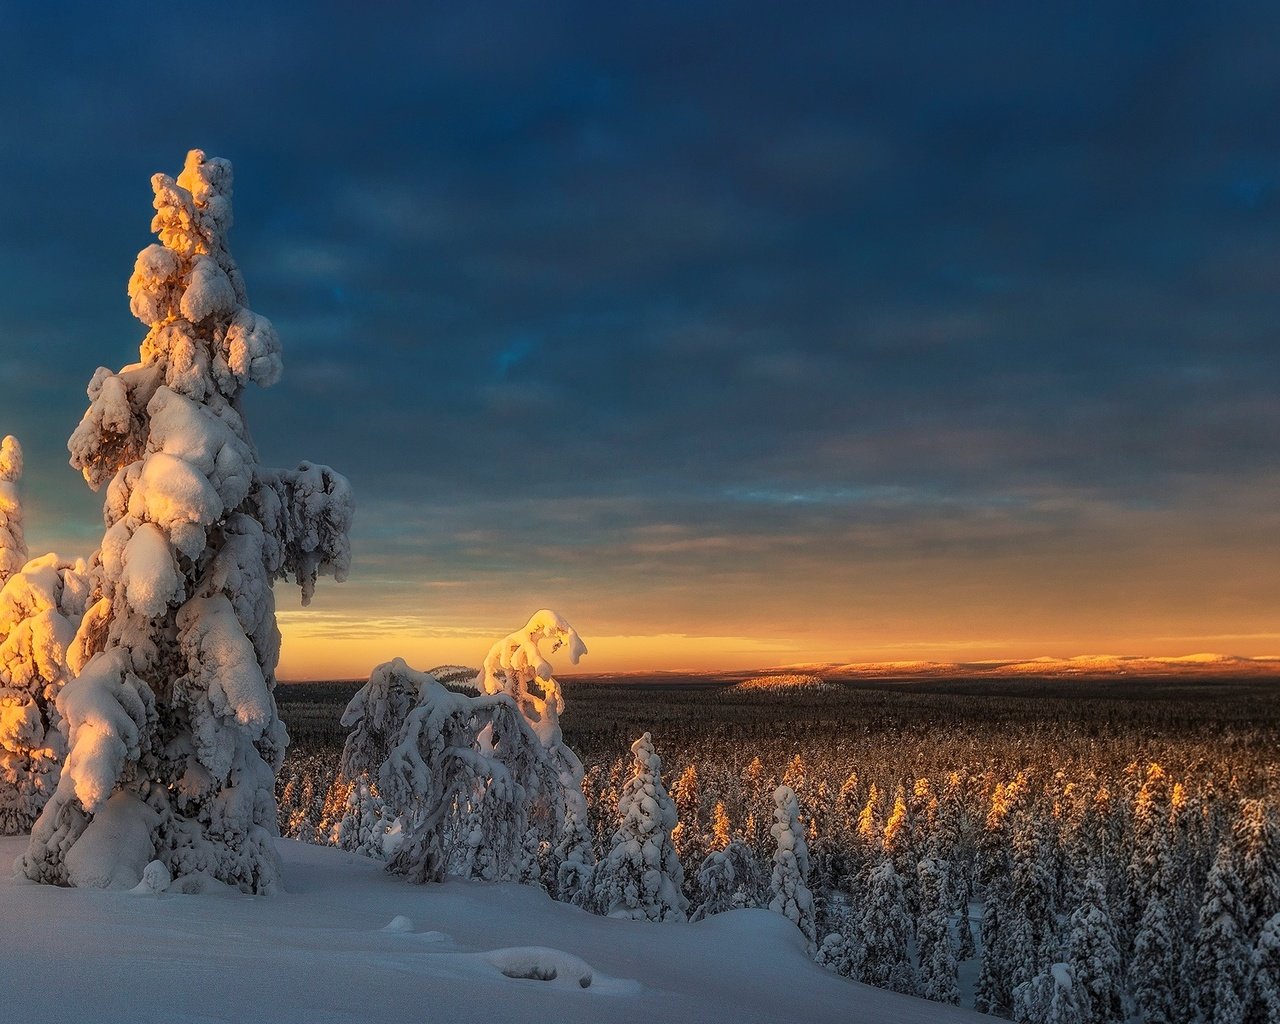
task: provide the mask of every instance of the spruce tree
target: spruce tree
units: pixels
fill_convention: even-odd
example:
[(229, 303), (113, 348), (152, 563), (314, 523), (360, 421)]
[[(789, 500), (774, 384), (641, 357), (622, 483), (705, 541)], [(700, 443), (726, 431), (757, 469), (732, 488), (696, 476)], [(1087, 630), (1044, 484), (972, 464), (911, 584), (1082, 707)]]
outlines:
[(71, 460), (94, 490), (108, 484), (104, 509), (107, 530), (92, 563), (92, 600), (76, 643), (92, 656), (59, 696), (70, 745), (58, 788), (37, 821), (21, 870), (35, 881), (94, 886), (133, 886), (146, 862), (160, 859), (174, 878), (207, 876), (255, 894), (274, 890), (279, 878), (274, 780), (288, 739), (273, 696), (280, 641), (271, 587), (275, 579), (293, 575), (307, 604), (319, 574), (347, 575), (352, 504), (348, 483), (329, 468), (304, 463), (294, 472), (261, 468), (244, 418), (243, 391), (250, 384), (269, 387), (282, 375), (279, 343), (270, 322), (248, 309), (242, 277), (226, 246), (231, 220), (232, 165), (192, 150), (178, 179), (156, 174), (153, 228), (161, 241), (141, 251), (128, 287), (132, 311), (148, 329), (137, 362), (114, 373), (100, 367), (89, 384), (90, 406), (68, 442)]
[(19, 443), (14, 436), (5, 436), (0, 442), (0, 588), (15, 573), (21, 569), (28, 559), (28, 550), (25, 539), (21, 497), (18, 489), (23, 469), (23, 453)]
[(909, 954), (911, 929), (902, 882), (890, 860), (885, 859), (870, 873), (865, 907), (857, 931), (857, 943), (859, 947), (859, 981), (906, 994), (916, 994), (918, 990), (915, 972)]
[(1220, 850), (1211, 870), (1199, 912), (1199, 926), (1194, 945), (1194, 977), (1197, 984), (1197, 1008), (1205, 1024), (1241, 1024), (1244, 1018), (1246, 999), (1247, 965), (1250, 949), (1247, 939), (1246, 908), (1241, 884), (1235, 870), (1230, 849), (1225, 844)]
[(775, 841), (770, 889), (769, 909), (786, 917), (799, 927), (811, 952), (816, 948), (816, 925), (814, 899), (807, 885), (810, 868), (809, 858), (795, 793), (783, 784), (774, 792), (775, 820), (771, 833)]
[(1068, 927), (1065, 961), (1086, 993), (1091, 1010), (1084, 1018), (1092, 1024), (1119, 1024), (1123, 1021), (1124, 971), (1118, 935), (1108, 908), (1105, 889), (1098, 872), (1092, 869), (1087, 875), (1081, 889), (1079, 902), (1071, 914)]
[(685, 921), (688, 903), (682, 891), (683, 871), (670, 838), (677, 821), (676, 809), (661, 779), (661, 761), (654, 749), (651, 735), (647, 732), (632, 745), (633, 771), (618, 800), (618, 824), (608, 852), (597, 866), (592, 879), (592, 902), (597, 911), (608, 916), (655, 921)]
[(1280, 913), (1264, 923), (1250, 958), (1250, 970), (1248, 994), (1248, 1024), (1271, 1024), (1280, 1019)]

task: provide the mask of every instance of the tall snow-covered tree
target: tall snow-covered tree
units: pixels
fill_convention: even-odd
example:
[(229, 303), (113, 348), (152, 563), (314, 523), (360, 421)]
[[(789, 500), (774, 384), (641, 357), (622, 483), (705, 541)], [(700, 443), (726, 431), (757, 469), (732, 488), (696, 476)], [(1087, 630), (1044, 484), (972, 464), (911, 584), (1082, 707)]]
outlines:
[(1249, 799), (1241, 802), (1238, 816), (1233, 824), (1231, 840), (1234, 852), (1237, 872), (1242, 886), (1247, 941), (1253, 942), (1265, 922), (1280, 911), (1280, 823), (1264, 800)]
[(786, 917), (798, 926), (805, 938), (811, 952), (816, 948), (816, 925), (814, 900), (807, 884), (810, 867), (808, 853), (796, 795), (787, 785), (781, 785), (774, 793), (774, 824), (770, 830), (775, 842), (770, 889), (769, 909)]
[(95, 490), (106, 485), (104, 537), (91, 565), (92, 601), (75, 643), (92, 655), (57, 697), (70, 744), (59, 785), (37, 822), (21, 869), (32, 880), (74, 885), (133, 886), (147, 863), (159, 858), (174, 877), (210, 877), (249, 892), (269, 892), (277, 886), (280, 865), (271, 840), (277, 831), (274, 780), (288, 739), (273, 697), (279, 642), (271, 583), (292, 575), (308, 603), (318, 574), (347, 575), (352, 501), (347, 481), (326, 467), (304, 463), (295, 471), (263, 470), (244, 419), (242, 399), (246, 385), (271, 386), (281, 375), (280, 345), (271, 323), (248, 308), (242, 276), (226, 245), (231, 221), (232, 165), (193, 149), (177, 179), (156, 174), (153, 228), (160, 240), (140, 252), (128, 288), (132, 312), (148, 329), (138, 361), (114, 372), (99, 367), (88, 387), (90, 406), (68, 442), (71, 461)]
[(682, 892), (683, 872), (670, 836), (678, 820), (675, 806), (666, 790), (661, 777), (661, 761), (654, 749), (651, 735), (647, 732), (632, 745), (633, 771), (620, 796), (618, 806), (619, 823), (611, 841), (610, 849), (597, 866), (592, 879), (592, 903), (599, 912), (608, 916), (655, 921), (684, 921), (689, 903)]
[(22, 504), (18, 488), (23, 469), (23, 453), (18, 440), (10, 435), (0, 440), (0, 587), (28, 561), (28, 551), (24, 533)]
[(920, 993), (924, 998), (953, 1005), (959, 1004), (958, 965), (949, 930), (949, 916), (954, 902), (948, 886), (948, 870), (946, 864), (932, 858), (925, 858), (918, 864), (918, 890), (921, 912), (920, 922), (917, 929)]

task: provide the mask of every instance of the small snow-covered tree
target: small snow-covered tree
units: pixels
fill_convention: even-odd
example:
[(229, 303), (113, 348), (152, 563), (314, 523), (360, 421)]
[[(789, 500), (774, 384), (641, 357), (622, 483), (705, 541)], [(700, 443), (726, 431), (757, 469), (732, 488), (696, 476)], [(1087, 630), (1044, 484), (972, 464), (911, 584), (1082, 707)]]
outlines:
[(417, 703), (407, 713), (376, 779), (399, 841), (387, 869), (417, 882), (440, 881), (450, 871), (460, 871), (481, 879), (518, 881), (529, 875), (527, 841), (532, 813), (560, 788), (559, 775), (542, 742), (509, 693), (470, 695), (451, 692), (428, 673), (417, 672), (398, 659), (375, 668), (369, 683), (349, 704), (346, 720), (358, 725), (358, 714), (382, 714), (385, 706), (378, 693), (396, 695), (397, 700), (415, 692)]
[(307, 604), (319, 574), (347, 575), (352, 501), (347, 481), (328, 468), (303, 462), (295, 472), (261, 469), (243, 414), (243, 390), (250, 384), (270, 386), (281, 376), (280, 346), (271, 323), (248, 308), (242, 277), (226, 245), (231, 218), (232, 165), (192, 150), (178, 179), (156, 174), (153, 228), (161, 242), (141, 250), (128, 286), (132, 312), (148, 327), (138, 361), (114, 373), (99, 367), (88, 387), (90, 405), (68, 443), (72, 463), (95, 490), (107, 484), (102, 545), (92, 561), (92, 601), (75, 643), (90, 656), (56, 699), (70, 743), (59, 786), (36, 823), (21, 869), (31, 880), (72, 885), (133, 886), (147, 862), (159, 858), (173, 876), (209, 876), (249, 892), (271, 892), (279, 877), (274, 779), (288, 738), (273, 697), (280, 638), (274, 615), (273, 580), (293, 576)]
[(396, 743), (411, 711), (421, 704), (420, 681), (426, 677), (437, 679), (434, 672), (425, 674), (398, 671), (394, 662), (376, 666), (366, 683), (350, 700), (341, 717), (341, 725), (350, 730), (344, 743), (338, 774), (326, 799), (319, 827), (325, 837), (345, 849), (359, 849), (369, 855), (380, 856), (379, 847), (369, 843), (359, 828), (351, 829), (350, 822), (371, 822), (395, 817), (399, 810), (388, 809), (379, 789), (379, 773)]
[(22, 506), (18, 486), (23, 470), (23, 453), (18, 440), (10, 435), (0, 440), (0, 587), (28, 561), (28, 551), (24, 534)]
[(799, 927), (811, 952), (816, 948), (816, 926), (814, 900), (807, 883), (810, 868), (808, 852), (796, 794), (787, 785), (781, 785), (774, 793), (774, 824), (770, 830), (775, 842), (770, 888), (769, 909), (786, 917)]
[(0, 834), (18, 834), (28, 832), (58, 785), (66, 744), (57, 698), (70, 675), (69, 658), (80, 664), (73, 642), (83, 612), (88, 585), (83, 561), (71, 563), (51, 554), (29, 561), (9, 578), (0, 591)]
[(661, 761), (654, 749), (651, 735), (647, 732), (632, 745), (633, 771), (618, 800), (619, 824), (612, 838), (610, 849), (597, 866), (592, 878), (592, 902), (597, 911), (608, 916), (655, 921), (684, 921), (689, 903), (682, 892), (683, 872), (670, 835), (677, 822), (677, 811), (661, 779)]
[(730, 840), (723, 850), (714, 851), (705, 858), (698, 871), (698, 881), (702, 899), (690, 918), (695, 921), (729, 910), (759, 907), (765, 900), (763, 872), (750, 847), (743, 840)]

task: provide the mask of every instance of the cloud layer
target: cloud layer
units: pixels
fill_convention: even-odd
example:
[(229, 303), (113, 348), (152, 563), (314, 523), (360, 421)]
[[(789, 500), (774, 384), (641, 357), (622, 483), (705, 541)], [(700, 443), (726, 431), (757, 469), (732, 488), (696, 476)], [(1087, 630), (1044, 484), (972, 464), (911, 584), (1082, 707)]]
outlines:
[(140, 333), (123, 296), (133, 256), (148, 240), (150, 173), (176, 170), (190, 145), (233, 159), (238, 180), (235, 246), (255, 307), (274, 319), (287, 349), (285, 382), (249, 399), (249, 417), (269, 462), (321, 459), (349, 474), (360, 498), (353, 580), (286, 621), (285, 673), (308, 675), (322, 663), (353, 675), (396, 653), (462, 659), (545, 603), (562, 609), (585, 635), (632, 639), (592, 646), (601, 667), (714, 661), (840, 660), (981, 645), (994, 656), (1178, 649), (1223, 634), (1240, 654), (1272, 653), (1276, 537), (1280, 280), (1280, 17), (1271, 5), (983, 5), (647, 5), (481, 4), (431, 6), (224, 5), (217, 15), (125, 5), (80, 12), (70, 32), (60, 11), (29, 5), (0, 8), (0, 238), (2, 432), (19, 433), (27, 447), (32, 541), (86, 551), (98, 530), (97, 505), (61, 455), (95, 365), (132, 360)]

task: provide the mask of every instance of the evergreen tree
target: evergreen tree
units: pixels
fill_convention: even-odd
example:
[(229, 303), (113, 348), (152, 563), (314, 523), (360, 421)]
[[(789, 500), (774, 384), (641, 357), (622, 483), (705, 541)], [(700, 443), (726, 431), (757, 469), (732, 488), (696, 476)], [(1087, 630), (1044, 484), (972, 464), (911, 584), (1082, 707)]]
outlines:
[(1070, 917), (1065, 959), (1074, 977), (1083, 988), (1089, 1003), (1089, 1010), (1084, 1019), (1091, 1024), (1120, 1024), (1123, 1020), (1124, 974), (1118, 936), (1107, 905), (1105, 889), (1095, 869), (1088, 873), (1081, 889), (1080, 900)]
[(1199, 913), (1199, 926), (1194, 945), (1194, 975), (1197, 983), (1198, 1009), (1205, 1024), (1241, 1024), (1244, 1018), (1249, 948), (1246, 938), (1245, 907), (1241, 884), (1234, 867), (1230, 850), (1225, 844), (1220, 850), (1211, 870)]
[(1139, 922), (1129, 972), (1132, 997), (1143, 1024), (1182, 1024), (1182, 1019), (1176, 1015), (1174, 971), (1178, 961), (1175, 952), (1175, 924), (1171, 921), (1164, 893), (1153, 889)]
[(1280, 826), (1263, 800), (1249, 799), (1241, 802), (1238, 815), (1233, 825), (1231, 839), (1238, 876), (1242, 886), (1246, 941), (1252, 943), (1267, 920), (1280, 912)]
[(808, 852), (799, 815), (799, 806), (794, 792), (784, 784), (774, 792), (775, 822), (771, 830), (775, 843), (768, 909), (781, 914), (796, 924), (804, 935), (811, 953), (816, 947), (816, 926), (814, 900), (807, 884), (810, 868)]
[(580, 759), (564, 741), (559, 721), (565, 707), (561, 686), (553, 675), (553, 668), (541, 648), (546, 643), (549, 655), (567, 646), (570, 662), (576, 665), (588, 649), (572, 626), (554, 611), (542, 609), (534, 613), (523, 627), (492, 645), (484, 661), (479, 686), (481, 694), (506, 694), (512, 698), (543, 748), (543, 757), (556, 771), (560, 784), (558, 792), (543, 792), (543, 805), (534, 809), (533, 820), (539, 839), (529, 841), (535, 847), (543, 841), (550, 843), (547, 875), (556, 895), (565, 901), (585, 899), (585, 883), (596, 858), (587, 826), (589, 815), (582, 789), (584, 770)]
[[(449, 871), (487, 880), (523, 881), (540, 872), (535, 866), (537, 843), (528, 837), (531, 824), (561, 792), (560, 767), (511, 694), (504, 692), (472, 695), (450, 691), (428, 673), (416, 672), (398, 659), (375, 668), (367, 685), (369, 694), (352, 699), (369, 708), (374, 693), (418, 693), (418, 704), (407, 715), (376, 780), (397, 837), (388, 869), (417, 882), (440, 881)], [(401, 676), (399, 681), (385, 679), (389, 675)]]
[(682, 892), (683, 872), (669, 835), (677, 822), (676, 809), (661, 780), (661, 761), (654, 749), (651, 736), (647, 732), (631, 746), (634, 761), (633, 772), (620, 797), (618, 804), (619, 823), (611, 842), (610, 850), (598, 865), (592, 879), (594, 907), (607, 916), (656, 921), (685, 921), (688, 902)]
[(1065, 963), (1055, 963), (1016, 987), (1013, 998), (1015, 1024), (1089, 1024), (1089, 1000), (1083, 988), (1074, 977), (1070, 966)]
[(722, 850), (714, 851), (705, 858), (699, 870), (698, 879), (702, 899), (691, 916), (691, 920), (697, 921), (724, 911), (759, 907), (764, 904), (766, 896), (765, 882), (761, 868), (749, 846), (739, 840), (733, 840)]
[[(37, 822), (21, 870), (34, 881), (91, 886), (133, 886), (142, 865), (159, 858), (174, 878), (204, 874), (248, 892), (271, 892), (279, 883), (274, 782), (287, 739), (273, 696), (280, 640), (271, 588), (274, 579), (294, 576), (307, 604), (320, 573), (344, 579), (349, 563), (350, 490), (345, 480), (327, 468), (304, 463), (294, 472), (262, 470), (244, 419), (242, 394), (247, 384), (272, 385), (281, 375), (279, 344), (271, 324), (247, 308), (243, 281), (225, 242), (231, 223), (231, 165), (192, 150), (178, 179), (154, 176), (156, 244), (140, 252), (129, 286), (132, 312), (149, 328), (138, 361), (115, 374), (100, 367), (89, 385), (90, 406), (68, 443), (72, 462), (95, 490), (109, 483), (103, 512), (107, 529), (92, 565), (92, 599), (76, 642), (92, 655), (58, 697), (70, 745), (59, 785)], [(75, 853), (83, 839), (94, 856)]]
[(947, 882), (948, 874), (946, 863), (930, 858), (920, 861), (918, 872), (918, 889), (922, 916), (917, 931), (917, 943), (919, 963), (920, 995), (927, 999), (955, 1005), (959, 1003), (958, 965), (950, 937), (948, 923), (952, 900)]
[(0, 442), (0, 587), (28, 561), (28, 553), (23, 524), (23, 510), (18, 487), (23, 469), (23, 454), (19, 442), (12, 436), (5, 436)]
[(1262, 928), (1250, 958), (1249, 1001), (1248, 1024), (1271, 1024), (1280, 1019), (1280, 913), (1267, 920)]
[(916, 994), (918, 990), (915, 973), (908, 950), (911, 930), (902, 882), (890, 860), (886, 859), (869, 874), (866, 905), (857, 932), (857, 943), (860, 948), (859, 965), (859, 981), (906, 994)]

